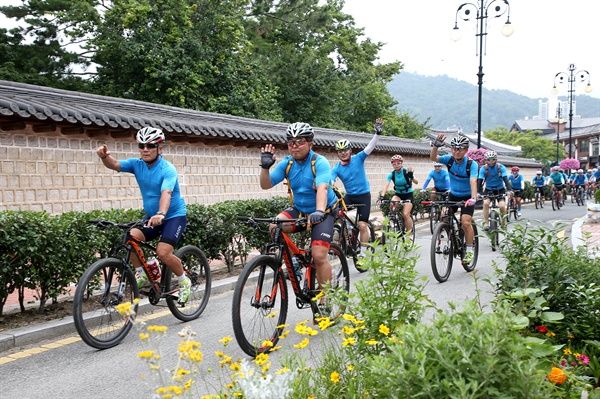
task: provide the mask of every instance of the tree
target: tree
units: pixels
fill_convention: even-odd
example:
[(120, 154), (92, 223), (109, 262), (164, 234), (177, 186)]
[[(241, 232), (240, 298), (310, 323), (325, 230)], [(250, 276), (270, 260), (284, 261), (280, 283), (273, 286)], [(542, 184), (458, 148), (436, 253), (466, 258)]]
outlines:
[[(557, 145), (550, 139), (538, 136), (543, 132), (537, 131), (516, 132), (518, 131), (509, 132), (505, 126), (500, 126), (495, 129), (484, 131), (484, 137), (503, 143), (518, 146), (520, 146), (523, 153), (522, 157), (527, 158), (533, 158), (542, 163), (549, 165), (556, 160), (557, 154)], [(559, 159), (563, 159), (566, 155), (563, 147), (558, 145), (559, 151)]]

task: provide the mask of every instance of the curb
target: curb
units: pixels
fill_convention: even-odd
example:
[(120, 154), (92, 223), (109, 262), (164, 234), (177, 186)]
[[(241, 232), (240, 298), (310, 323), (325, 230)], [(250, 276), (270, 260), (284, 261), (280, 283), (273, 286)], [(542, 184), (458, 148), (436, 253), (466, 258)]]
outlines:
[[(41, 341), (52, 339), (76, 333), (73, 317), (70, 316), (60, 320), (55, 320), (30, 326), (13, 329), (5, 332), (0, 332), (0, 353), (17, 347), (34, 344)], [(236, 276), (219, 280), (211, 286), (211, 297), (234, 289), (238, 277)], [(138, 314), (143, 314), (158, 308), (150, 304), (147, 298), (143, 298), (140, 302), (138, 309)]]

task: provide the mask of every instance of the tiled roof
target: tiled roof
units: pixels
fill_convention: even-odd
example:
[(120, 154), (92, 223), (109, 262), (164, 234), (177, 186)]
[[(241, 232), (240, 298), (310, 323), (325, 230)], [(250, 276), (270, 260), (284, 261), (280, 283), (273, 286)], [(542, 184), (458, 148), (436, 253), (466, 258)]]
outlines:
[[(94, 132), (111, 132), (131, 135), (143, 126), (153, 126), (162, 129), (169, 140), (180, 141), (212, 141), (244, 144), (253, 143), (284, 143), (287, 123), (274, 122), (192, 110), (145, 102), (63, 90), (14, 82), (0, 80), (0, 129), (5, 130), (23, 129), (26, 123), (31, 124), (40, 131), (44, 129), (54, 130), (59, 126), (64, 133), (70, 129), (76, 132), (87, 133), (93, 136)], [(350, 140), (354, 148), (364, 148), (372, 137), (372, 133), (359, 133), (315, 127), (315, 145), (332, 148), (341, 138)], [(377, 151), (424, 155), (430, 152), (429, 143), (422, 140), (415, 140), (383, 136), (376, 147)]]

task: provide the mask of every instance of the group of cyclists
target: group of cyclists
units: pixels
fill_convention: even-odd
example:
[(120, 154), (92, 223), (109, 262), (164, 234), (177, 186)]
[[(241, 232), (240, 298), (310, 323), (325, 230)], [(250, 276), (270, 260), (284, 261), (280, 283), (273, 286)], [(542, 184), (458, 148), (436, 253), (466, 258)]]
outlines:
[(564, 204), (566, 198), (569, 192), (569, 189), (574, 190), (573, 193), (580, 189), (591, 198), (600, 183), (600, 171), (596, 168), (592, 169), (588, 169), (586, 174), (581, 168), (569, 176), (558, 166), (554, 166), (547, 180), (542, 176), (540, 171), (537, 172), (536, 178), (532, 182), (538, 190), (540, 190), (543, 196), (543, 188), (547, 185), (552, 185), (552, 193), (558, 192), (558, 200)]

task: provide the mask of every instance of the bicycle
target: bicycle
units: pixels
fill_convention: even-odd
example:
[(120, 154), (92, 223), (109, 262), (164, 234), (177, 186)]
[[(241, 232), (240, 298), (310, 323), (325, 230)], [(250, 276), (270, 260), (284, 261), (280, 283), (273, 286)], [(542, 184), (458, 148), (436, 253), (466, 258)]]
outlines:
[[(425, 200), (420, 203), (430, 207), (429, 215), (430, 229), (431, 233), (433, 234), (435, 226), (441, 221), (443, 210), (443, 208), (435, 203), (435, 201)], [(448, 196), (447, 192), (432, 192), (432, 193), (443, 200)]]
[(561, 198), (560, 193), (562, 190), (558, 190), (553, 187), (551, 200), (552, 204), (552, 209), (555, 210), (560, 210), (561, 207), (563, 203), (562, 202)]
[(447, 210), (440, 223), (437, 224), (433, 233), (430, 251), (430, 257), (433, 274), (437, 281), (441, 283), (447, 281), (451, 272), (454, 258), (459, 259), (464, 270), (468, 272), (473, 271), (476, 265), (478, 257), (479, 246), (477, 226), (473, 223), (474, 236), (473, 249), (474, 253), (473, 260), (467, 264), (463, 261), (466, 253), (466, 246), (463, 229), (459, 220), (456, 216), (456, 212), (453, 207), (464, 206), (464, 201), (449, 201), (447, 198), (442, 201), (435, 201), (438, 205), (443, 207)]
[(536, 209), (541, 208), (543, 209), (544, 205), (544, 201), (542, 192), (540, 191), (543, 190), (543, 187), (536, 187), (535, 195), (535, 199), (534, 200)]
[(513, 192), (508, 193), (507, 215), (509, 222), (511, 218), (512, 217), (515, 221), (519, 218), (518, 214), (518, 210), (517, 201)]
[[(358, 262), (361, 251), (360, 230), (358, 226), (358, 219), (359, 215), (356, 211), (357, 208), (367, 206), (364, 204), (356, 204), (346, 205), (345, 201), (341, 199), (341, 205), (337, 210), (337, 214), (334, 225), (333, 236), (333, 242), (337, 243), (347, 257), (352, 257), (355, 267), (361, 273), (367, 271), (367, 269), (360, 267)], [(369, 243), (374, 243), (376, 240), (374, 230), (371, 222), (367, 222), (367, 226), (369, 233)], [(368, 250), (374, 251), (374, 247), (368, 245)], [(353, 217), (349, 212), (353, 212)]]
[(584, 194), (585, 190), (584, 189), (584, 185), (576, 185), (575, 188), (575, 196), (576, 202), (578, 206), (583, 206), (584, 204)]
[[(114, 245), (111, 256), (97, 261), (87, 268), (77, 283), (73, 301), (73, 317), (76, 330), (85, 343), (96, 349), (107, 349), (117, 345), (125, 338), (131, 329), (133, 321), (128, 318), (124, 318), (114, 309), (117, 305), (128, 302), (132, 303), (133, 310), (137, 313), (138, 303), (134, 300), (140, 298), (140, 294), (146, 295), (152, 305), (157, 305), (161, 299), (165, 299), (168, 307), (173, 315), (181, 321), (190, 321), (198, 318), (205, 309), (210, 296), (211, 286), (211, 277), (209, 263), (201, 250), (193, 245), (187, 245), (178, 249), (175, 254), (181, 261), (185, 272), (191, 281), (191, 295), (184, 305), (178, 306), (178, 282), (169, 268), (165, 264), (161, 265), (161, 277), (155, 279), (147, 266), (145, 253), (156, 254), (156, 247), (148, 243), (131, 236), (130, 231), (145, 225), (147, 221), (143, 219), (132, 223), (116, 223), (105, 220), (89, 220), (100, 229), (117, 228), (124, 230), (121, 240)], [(136, 256), (142, 265), (150, 284), (148, 288), (138, 289), (135, 274), (135, 270), (130, 262), (132, 256)]]
[[(324, 290), (317, 288), (316, 271), (310, 249), (299, 249), (289, 236), (283, 230), (284, 224), (293, 223), (297, 226), (304, 226), (307, 222), (306, 218), (294, 219), (258, 218), (239, 216), (238, 219), (255, 228), (260, 228), (261, 223), (276, 224), (271, 242), (266, 244), (261, 255), (254, 258), (246, 264), (239, 276), (233, 293), (232, 316), (234, 335), (241, 349), (248, 355), (254, 357), (259, 354), (268, 352), (275, 346), (283, 332), (288, 310), (288, 288), (283, 271), (284, 265), (289, 276), (291, 287), (296, 299), (296, 305), (299, 309), (310, 308), (313, 314), (313, 319), (329, 314), (331, 319), (337, 319), (345, 310), (344, 299), (337, 301), (329, 297), (330, 292), (322, 299), (324, 292), (339, 291), (345, 299), (350, 287), (349, 271), (346, 258), (339, 246), (334, 243), (330, 243), (329, 258), (333, 272), (330, 287)], [(294, 269), (293, 258), (298, 262), (298, 269)], [(302, 270), (304, 270), (304, 280), (302, 285)]]
[(504, 195), (487, 195), (483, 198), (490, 199), (489, 212), (489, 225), (488, 234), (490, 238), (492, 251), (496, 251), (496, 248), (499, 248), (500, 227), (505, 228), (505, 222), (499, 210), (498, 202), (503, 199), (504, 199)]
[[(389, 205), (388, 222), (387, 226), (385, 226), (385, 233), (382, 235), (381, 244), (385, 244), (386, 238), (386, 234), (393, 233), (398, 234), (403, 239), (408, 238), (411, 249), (414, 244), (416, 235), (414, 218), (411, 212), (410, 216), (412, 223), (412, 228), (407, 238), (406, 232), (404, 215), (400, 211), (398, 205), (412, 202), (409, 200), (380, 200), (381, 205)], [(398, 239), (397, 244), (394, 248), (387, 248), (391, 252), (396, 252), (401, 241)]]

